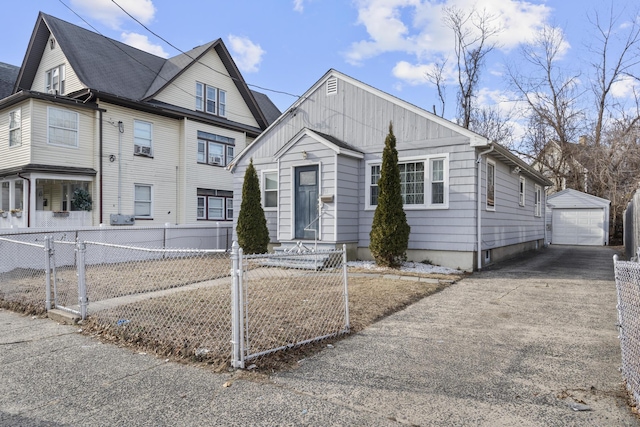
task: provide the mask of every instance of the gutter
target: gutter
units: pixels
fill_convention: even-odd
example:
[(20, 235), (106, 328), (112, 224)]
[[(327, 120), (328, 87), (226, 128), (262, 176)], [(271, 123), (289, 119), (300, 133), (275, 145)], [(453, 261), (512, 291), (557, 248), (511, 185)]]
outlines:
[(487, 154), (494, 150), (495, 146), (491, 144), (490, 148), (482, 152), (480, 152), (476, 161), (477, 165), (477, 183), (476, 181), (477, 189), (477, 225), (477, 246), (476, 250), (477, 260), (477, 269), (479, 272), (482, 268), (482, 254), (481, 247), (482, 249), (481, 212), (481, 173), (482, 157)]

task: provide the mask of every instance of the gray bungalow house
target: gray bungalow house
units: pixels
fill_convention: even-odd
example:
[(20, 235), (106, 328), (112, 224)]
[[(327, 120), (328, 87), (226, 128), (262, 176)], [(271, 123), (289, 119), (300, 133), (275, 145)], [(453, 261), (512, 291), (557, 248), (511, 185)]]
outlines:
[(545, 233), (544, 188), (552, 184), (539, 173), (505, 148), (453, 123), (332, 69), (237, 156), (228, 167), (234, 174), (234, 211), (239, 212), (245, 170), (252, 158), (261, 182), (262, 198), (272, 245), (284, 247), (301, 243), (308, 247), (331, 248), (347, 244), (349, 259), (372, 259), (368, 247), (372, 220), (377, 202), (377, 186), (384, 143), (391, 121), (397, 141), (404, 207), (411, 230), (407, 255), (410, 260), (429, 262), (470, 271), (500, 259), (543, 245)]

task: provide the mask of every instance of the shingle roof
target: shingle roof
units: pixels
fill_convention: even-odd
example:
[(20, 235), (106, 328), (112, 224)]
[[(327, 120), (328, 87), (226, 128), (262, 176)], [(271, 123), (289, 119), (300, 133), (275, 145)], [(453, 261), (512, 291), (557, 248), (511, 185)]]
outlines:
[[(36, 23), (25, 58), (12, 92), (31, 88), (43, 53), (52, 33), (83, 86), (95, 91), (138, 102), (150, 101), (157, 93), (169, 84), (210, 49), (215, 49), (226, 68), (226, 73), (234, 82), (261, 129), (265, 129), (280, 113), (266, 96), (261, 94), (259, 102), (247, 86), (229, 53), (220, 39), (203, 45), (169, 59), (165, 59), (143, 51), (41, 12)], [(272, 120), (266, 118), (267, 113)]]
[(10, 95), (11, 95), (15, 82), (19, 73), (20, 68), (12, 65), (0, 62), (0, 99), (2, 99)]
[(263, 113), (269, 125), (270, 125), (278, 119), (281, 114), (281, 112), (275, 105), (268, 96), (262, 93), (252, 90), (251, 91), (255, 99)]
[(186, 68), (199, 58), (219, 40), (196, 47), (189, 51), (166, 60), (162, 68), (146, 92), (144, 98), (151, 97), (173, 80), (175, 78)]
[(131, 99), (141, 99), (165, 63), (165, 59), (151, 54), (48, 15), (43, 14), (43, 18), (53, 33), (79, 79), (87, 87)]

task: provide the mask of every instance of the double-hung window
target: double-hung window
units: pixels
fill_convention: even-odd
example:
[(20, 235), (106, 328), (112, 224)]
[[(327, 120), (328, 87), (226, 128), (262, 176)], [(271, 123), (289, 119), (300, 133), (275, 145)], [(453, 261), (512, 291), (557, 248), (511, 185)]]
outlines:
[(153, 127), (152, 123), (144, 121), (138, 120), (134, 120), (134, 154), (137, 155), (152, 157), (153, 155), (152, 139)]
[(495, 163), (491, 161), (487, 160), (486, 169), (486, 206), (487, 210), (495, 210), (495, 190), (496, 174), (496, 170)]
[(540, 217), (542, 212), (542, 187), (536, 184), (535, 187), (535, 199), (534, 214), (536, 217)]
[(66, 77), (65, 70), (65, 66), (66, 65), (62, 64), (45, 72), (45, 92), (53, 94), (65, 94), (65, 83)]
[[(448, 208), (448, 155), (439, 155), (423, 158), (400, 159), (398, 165), (400, 176), (400, 191), (405, 208)], [(368, 206), (372, 207), (378, 205), (379, 191), (378, 182), (382, 174), (381, 164), (369, 162), (367, 169), (367, 179), (368, 187), (366, 196)]]
[(196, 82), (196, 110), (223, 117), (226, 117), (226, 92), (223, 90), (200, 82)]
[(217, 166), (225, 166), (234, 159), (235, 149), (235, 140), (232, 138), (200, 131), (198, 131), (197, 163), (205, 163)]
[(262, 175), (263, 187), (263, 207), (266, 209), (273, 208), (277, 208), (278, 204), (278, 171), (264, 171)]
[(197, 219), (202, 220), (233, 220), (233, 192), (231, 191), (210, 189), (200, 189), (199, 187), (197, 198)]
[(526, 185), (526, 181), (524, 177), (520, 177), (519, 180), (519, 205), (521, 206), (525, 206), (525, 197), (526, 197), (525, 193)]
[(70, 147), (78, 147), (78, 123), (79, 117), (78, 113), (69, 110), (52, 107), (48, 107), (48, 144)]
[(152, 186), (147, 184), (135, 184), (134, 193), (134, 215), (138, 218), (152, 218), (153, 208), (152, 204), (153, 190)]
[(21, 145), (22, 140), (21, 129), (21, 109), (10, 111), (9, 116), (9, 146), (16, 146)]

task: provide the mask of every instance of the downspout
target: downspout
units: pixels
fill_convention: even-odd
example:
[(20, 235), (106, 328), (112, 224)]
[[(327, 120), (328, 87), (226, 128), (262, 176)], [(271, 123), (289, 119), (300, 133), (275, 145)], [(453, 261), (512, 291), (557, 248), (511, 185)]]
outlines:
[(492, 144), (489, 149), (479, 153), (478, 157), (476, 161), (477, 165), (477, 251), (477, 269), (479, 272), (482, 268), (482, 254), (481, 247), (482, 249), (481, 212), (481, 164), (482, 156), (486, 155), (494, 150), (494, 146)]
[(103, 117), (102, 110), (100, 109), (98, 110), (99, 114), (99, 201), (100, 199), (99, 208), (99, 224), (103, 224)]
[(121, 209), (121, 195), (122, 173), (122, 161), (121, 157), (122, 153), (122, 135), (124, 131), (123, 121), (118, 121), (118, 180), (118, 194), (117, 198), (118, 210), (118, 215), (122, 214)]
[(28, 195), (27, 202), (27, 228), (31, 227), (30, 226), (31, 210), (30, 212), (31, 202), (31, 180), (28, 178), (24, 177), (19, 173), (18, 172), (17, 176), (22, 179), (27, 181), (27, 192), (26, 194)]

